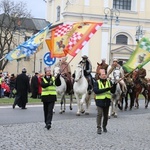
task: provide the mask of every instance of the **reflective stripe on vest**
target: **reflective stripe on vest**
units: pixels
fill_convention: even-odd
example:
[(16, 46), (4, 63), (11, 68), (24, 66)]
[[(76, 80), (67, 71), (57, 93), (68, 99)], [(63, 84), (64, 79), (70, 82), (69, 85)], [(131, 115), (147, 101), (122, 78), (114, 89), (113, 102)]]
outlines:
[[(111, 96), (111, 92), (109, 91), (107, 91), (101, 94), (96, 94), (96, 99), (102, 99), (109, 98), (110, 100)], [(105, 88), (103, 84), (99, 79), (98, 81), (98, 88), (101, 89), (105, 89), (110, 87), (111, 86), (110, 81), (107, 80), (105, 86)]]
[[(45, 88), (42, 88), (42, 94), (41, 92), (42, 97), (44, 95), (56, 95), (56, 88), (57, 87), (53, 86), (49, 86)], [(54, 81), (55, 79), (53, 76), (51, 79), (53, 83), (53, 85), (54, 85)], [(44, 77), (43, 79), (44, 83), (48, 83), (46, 79)]]

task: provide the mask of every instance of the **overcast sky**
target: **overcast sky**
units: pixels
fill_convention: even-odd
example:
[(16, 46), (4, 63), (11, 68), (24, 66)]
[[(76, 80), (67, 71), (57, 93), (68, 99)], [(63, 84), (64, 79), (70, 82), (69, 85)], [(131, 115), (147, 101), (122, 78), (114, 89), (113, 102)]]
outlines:
[(10, 1), (19, 2), (21, 1), (27, 4), (27, 8), (30, 12), (31, 10), (31, 13), (32, 17), (37, 18), (41, 18), (46, 19), (46, 3), (42, 0), (12, 0)]

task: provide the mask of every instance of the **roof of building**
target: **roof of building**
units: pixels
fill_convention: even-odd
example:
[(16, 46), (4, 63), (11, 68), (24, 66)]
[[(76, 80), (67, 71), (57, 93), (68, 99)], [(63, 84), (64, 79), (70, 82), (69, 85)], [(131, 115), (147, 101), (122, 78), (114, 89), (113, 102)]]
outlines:
[[(20, 18), (22, 19), (18, 20), (18, 23), (16, 18), (16, 25), (17, 27), (19, 20), (21, 23), (20, 28), (30, 30), (38, 31), (42, 29), (47, 26), (50, 22), (46, 21), (45, 19), (39, 18)], [(5, 16), (5, 23), (8, 24), (9, 24), (9, 17), (5, 14), (0, 14), (0, 20), (2, 20)]]

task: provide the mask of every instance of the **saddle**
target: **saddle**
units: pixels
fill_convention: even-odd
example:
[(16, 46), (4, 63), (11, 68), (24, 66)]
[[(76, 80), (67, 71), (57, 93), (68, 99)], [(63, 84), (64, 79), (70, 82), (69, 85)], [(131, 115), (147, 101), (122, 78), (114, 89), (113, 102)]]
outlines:
[(92, 76), (90, 75), (87, 77), (86, 77), (88, 84), (88, 90), (87, 88), (89, 95), (93, 92), (91, 92), (93, 88), (94, 83), (93, 82)]
[(66, 93), (70, 94), (68, 95), (73, 94), (73, 82), (71, 78), (72, 77), (70, 77), (65, 74), (66, 75), (62, 75), (62, 76), (65, 80), (67, 86)]

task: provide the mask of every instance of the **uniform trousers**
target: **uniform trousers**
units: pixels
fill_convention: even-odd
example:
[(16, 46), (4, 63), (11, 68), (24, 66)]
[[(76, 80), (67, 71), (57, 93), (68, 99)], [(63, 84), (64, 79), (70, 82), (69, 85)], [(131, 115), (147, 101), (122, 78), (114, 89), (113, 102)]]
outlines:
[[(108, 116), (109, 106), (107, 107), (101, 107), (97, 106), (97, 128), (101, 128), (101, 124), (104, 129), (107, 125), (108, 120)], [(102, 119), (103, 117), (103, 121)]]
[(46, 125), (51, 125), (51, 123), (53, 116), (53, 110), (55, 102), (56, 101), (51, 101), (53, 102), (43, 102), (44, 118), (44, 120)]

